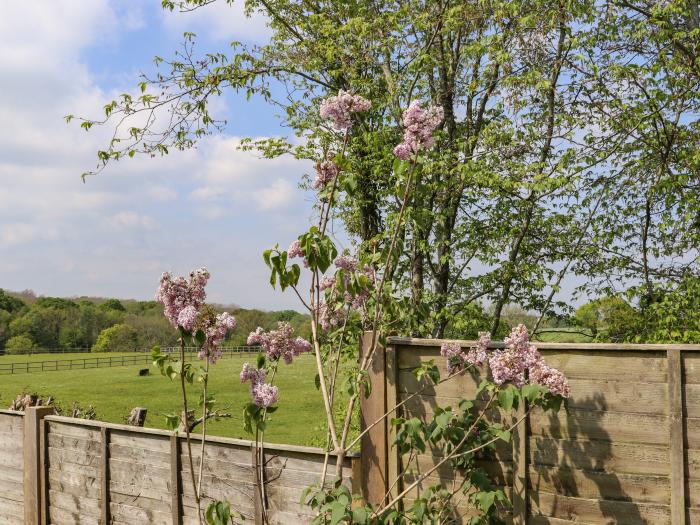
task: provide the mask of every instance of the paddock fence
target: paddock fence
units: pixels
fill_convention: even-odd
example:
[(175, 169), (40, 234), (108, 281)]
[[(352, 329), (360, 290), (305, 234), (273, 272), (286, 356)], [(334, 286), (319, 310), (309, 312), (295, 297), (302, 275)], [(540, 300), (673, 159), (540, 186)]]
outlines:
[[(536, 343), (546, 362), (567, 374), (572, 392), (568, 412), (562, 409), (557, 415), (533, 409), (516, 428), (511, 443), (501, 443), (494, 454), (478, 460), (512, 501), (512, 509), (501, 513), (507, 524), (549, 525), (700, 525), (700, 345), (653, 345)], [(440, 368), (442, 378), (447, 376), (445, 359), (439, 355), (442, 341), (393, 337), (373, 359), (371, 396), (362, 402), (361, 425), (365, 427), (419, 391), (396, 410), (401, 416), (429, 418), (436, 407), (456, 406), (461, 398), (473, 400), (478, 382), (467, 373), (436, 386), (417, 380), (412, 370), (431, 360)], [(411, 461), (398, 454), (394, 444), (396, 430), (384, 421), (367, 432), (362, 444), (363, 491), (370, 501), (390, 490), (394, 496), (409, 487), (440, 461), (440, 451), (430, 450)], [(407, 493), (406, 506), (430, 485), (453, 488), (464, 476), (445, 464)], [(463, 500), (454, 517), (456, 523), (467, 523), (471, 512)], [(473, 346), (475, 341), (459, 341), (464, 348)], [(365, 336), (363, 350), (370, 344)]]
[[(0, 411), (0, 524), (115, 524), (172, 524), (181, 525), (198, 524), (195, 498), (191, 483), (191, 473), (184, 435), (165, 431), (55, 416), (49, 407), (33, 407), (24, 412)], [(255, 468), (256, 442), (207, 436), (204, 457), (202, 489), (204, 509), (212, 500), (229, 501), (232, 510), (239, 514), (235, 523), (262, 523), (263, 508), (269, 524), (309, 523), (312, 518), (310, 509), (300, 504), (303, 488), (319, 483), (324, 464), (324, 451), (316, 448), (286, 445), (265, 444), (263, 466), (265, 485), (264, 498), (255, 487), (259, 469)], [(357, 455), (351, 455), (344, 460), (343, 481), (351, 488), (359, 488)], [(201, 455), (201, 435), (192, 435), (193, 468), (198, 473)], [(335, 459), (331, 457), (328, 464), (327, 484), (334, 477)]]
[[(150, 351), (136, 351), (132, 354), (113, 356), (82, 358), (72, 358), (36, 361), (31, 361), (0, 363), (0, 375), (9, 375), (23, 373), (29, 373), (83, 369), (89, 369), (122, 366), (127, 366), (139, 364), (150, 365), (152, 361)], [(246, 346), (238, 347), (221, 348), (222, 358), (228, 358), (240, 355), (247, 355), (259, 352), (259, 347)], [(181, 349), (174, 347), (161, 348), (162, 353), (177, 353)], [(189, 357), (196, 355), (195, 349), (189, 347), (186, 351)]]

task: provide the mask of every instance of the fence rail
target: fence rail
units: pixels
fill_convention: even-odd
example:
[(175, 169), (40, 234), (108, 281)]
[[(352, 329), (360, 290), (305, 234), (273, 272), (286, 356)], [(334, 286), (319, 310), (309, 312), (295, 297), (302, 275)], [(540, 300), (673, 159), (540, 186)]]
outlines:
[[(145, 352), (132, 355), (50, 360), (45, 361), (0, 363), (0, 375), (9, 375), (23, 373), (29, 373), (83, 369), (88, 369), (145, 364), (150, 364), (152, 360), (150, 354), (144, 356)], [(231, 357), (237, 355), (258, 352), (259, 347), (245, 346), (246, 347), (222, 348), (222, 358)], [(170, 347), (161, 349), (161, 351), (169, 353), (179, 352), (179, 348)], [(188, 356), (195, 355), (195, 348), (186, 349)]]
[[(184, 435), (168, 431), (76, 419), (51, 415), (52, 407), (31, 407), (25, 412), (0, 410), (0, 426), (5, 437), (0, 445), (0, 523), (11, 525), (37, 525), (77, 523), (146, 525), (159, 524), (187, 525), (200, 523), (192, 488)], [(235, 512), (235, 524), (307, 524), (313, 521), (314, 511), (300, 502), (305, 487), (318, 485), (323, 476), (329, 489), (335, 457), (327, 463), (324, 449), (289, 445), (264, 444), (262, 451), (255, 441), (207, 436), (205, 454), (208, 459), (200, 485), (203, 508), (214, 500), (227, 501)], [(355, 494), (360, 489), (357, 453), (344, 457), (341, 480)], [(201, 458), (201, 435), (193, 434), (190, 438), (197, 444), (192, 454), (196, 466)], [(264, 498), (257, 487), (261, 480), (264, 487)]]

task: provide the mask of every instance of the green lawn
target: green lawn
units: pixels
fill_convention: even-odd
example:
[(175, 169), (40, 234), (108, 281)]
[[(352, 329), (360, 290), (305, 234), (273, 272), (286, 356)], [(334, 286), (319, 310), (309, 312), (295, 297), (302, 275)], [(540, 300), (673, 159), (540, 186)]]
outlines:
[(72, 359), (90, 359), (99, 357), (102, 358), (112, 356), (131, 355), (129, 356), (138, 355), (150, 356), (148, 352), (139, 353), (133, 352), (123, 352), (95, 353), (86, 352), (82, 353), (48, 353), (30, 354), (8, 355), (0, 355), (0, 364), (16, 362), (27, 362), (50, 361)]
[[(7, 407), (19, 392), (35, 392), (43, 396), (52, 395), (62, 407), (70, 408), (74, 401), (84, 406), (93, 404), (99, 420), (123, 424), (131, 409), (136, 406), (146, 407), (148, 411), (146, 427), (165, 428), (164, 414), (177, 412), (180, 401), (179, 384), (164, 377), (151, 365), (151, 376), (139, 377), (137, 371), (148, 364), (131, 366), (9, 375), (0, 375), (0, 407)], [(264, 439), (270, 442), (319, 446), (324, 443), (324, 421), (322, 401), (314, 385), (315, 367), (312, 356), (302, 356), (289, 366), (281, 364), (274, 383), (280, 387), (279, 410), (272, 415)], [(242, 407), (249, 398), (249, 386), (240, 384), (239, 373), (245, 361), (255, 362), (255, 356), (237, 356), (221, 359), (210, 371), (210, 389), (216, 396), (218, 407), (231, 413), (232, 418), (209, 422), (209, 433), (222, 436), (249, 438), (243, 430)], [(19, 357), (42, 360), (37, 356), (1, 356), (0, 364)], [(99, 354), (67, 354), (62, 357), (94, 357)], [(193, 388), (191, 398), (196, 403), (199, 396), (199, 386)]]
[(535, 339), (536, 341), (547, 342), (570, 343), (585, 343), (592, 342), (593, 338), (590, 336), (583, 333), (586, 329), (576, 328), (558, 328), (554, 329), (544, 329), (538, 333)]

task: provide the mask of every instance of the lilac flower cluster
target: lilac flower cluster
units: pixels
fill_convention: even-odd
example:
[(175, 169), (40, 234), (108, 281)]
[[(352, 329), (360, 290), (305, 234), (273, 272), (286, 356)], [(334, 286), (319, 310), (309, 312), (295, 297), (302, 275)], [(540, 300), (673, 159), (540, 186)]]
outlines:
[(267, 374), (267, 369), (258, 369), (251, 366), (246, 362), (244, 364), (240, 374), (240, 383), (251, 382), (251, 395), (255, 404), (261, 407), (269, 407), (278, 401), (279, 393), (278, 387), (265, 383), (265, 378)]
[(494, 382), (499, 385), (509, 382), (518, 387), (522, 387), (528, 379), (531, 384), (537, 384), (547, 387), (553, 394), (568, 398), (571, 394), (570, 388), (564, 374), (558, 370), (547, 365), (535, 346), (530, 342), (528, 330), (524, 325), (520, 324), (512, 330), (511, 334), (503, 340), (507, 348), (494, 350), (490, 355), (487, 350), (491, 340), (489, 333), (481, 333), (476, 347), (464, 353), (458, 343), (444, 343), (441, 348), (441, 355), (447, 359), (448, 373), (451, 374), (464, 371), (469, 366), (482, 366), (488, 362)]
[(291, 243), (287, 251), (288, 256), (289, 258), (306, 257), (301, 247), (299, 239), (297, 239)]
[(472, 366), (479, 367), (484, 365), (488, 359), (488, 355), (485, 348), (478, 344), (476, 348), (471, 348), (465, 353), (463, 352), (460, 344), (455, 342), (444, 343), (441, 347), (441, 355), (447, 359), (447, 367), (449, 375), (460, 372), (464, 372), (467, 367)]
[(339, 327), (345, 322), (346, 316), (345, 310), (341, 307), (335, 307), (323, 301), (316, 309), (318, 315), (318, 319), (322, 329), (327, 331)]
[[(334, 263), (337, 269), (344, 271), (343, 278), (344, 287), (343, 298), (344, 303), (357, 310), (362, 309), (369, 297), (369, 289), (363, 289), (351, 294), (347, 289), (351, 279), (350, 273), (362, 272), (368, 278), (371, 283), (375, 283), (375, 270), (367, 264), (360, 270), (360, 264), (358, 260), (348, 255), (341, 255), (335, 259)], [(333, 304), (337, 294), (336, 288), (338, 273), (333, 277), (325, 276), (319, 284), (321, 291), (331, 291), (326, 295), (327, 301), (318, 306), (317, 310), (320, 325), (326, 331), (342, 325), (348, 315), (342, 305)]]
[(222, 353), (219, 347), (224, 340), (229, 331), (234, 330), (237, 324), (236, 319), (227, 312), (219, 314), (211, 321), (205, 323), (204, 331), (206, 336), (206, 343), (198, 355), (200, 359), (208, 358), (211, 364), (215, 363), (220, 358)]
[(292, 363), (293, 358), (303, 353), (311, 352), (311, 345), (308, 341), (301, 337), (293, 337), (293, 327), (287, 322), (278, 322), (278, 329), (266, 332), (259, 326), (256, 331), (250, 333), (247, 340), (247, 345), (259, 345), (265, 350), (267, 358), (271, 361), (276, 361), (282, 358), (288, 364)]
[(332, 160), (329, 159), (316, 164), (316, 169), (317, 175), (312, 187), (315, 189), (321, 189), (326, 187), (338, 174), (340, 170), (338, 165)]
[(337, 96), (330, 97), (323, 101), (320, 107), (320, 116), (325, 119), (330, 119), (334, 129), (341, 131), (349, 129), (352, 124), (352, 113), (367, 111), (370, 107), (370, 102), (361, 96), (352, 94), (341, 89)]
[(393, 149), (394, 155), (403, 160), (407, 161), (415, 154), (423, 149), (432, 149), (435, 144), (435, 140), (433, 136), (434, 131), (443, 119), (443, 113), (442, 108), (435, 106), (430, 106), (423, 108), (418, 101), (414, 101), (403, 113), (404, 136), (402, 142)]
[(178, 315), (177, 322), (178, 325), (188, 332), (192, 332), (196, 326), (199, 314), (199, 311), (193, 305), (188, 305), (180, 311)]
[[(181, 326), (190, 332), (196, 323), (196, 317), (204, 302), (206, 294), (204, 289), (210, 276), (207, 268), (200, 268), (190, 273), (189, 280), (182, 277), (172, 278), (171, 274), (167, 272), (163, 273), (160, 280), (160, 285), (154, 299), (164, 305), (164, 313), (174, 328)], [(183, 326), (182, 322), (188, 326)]]

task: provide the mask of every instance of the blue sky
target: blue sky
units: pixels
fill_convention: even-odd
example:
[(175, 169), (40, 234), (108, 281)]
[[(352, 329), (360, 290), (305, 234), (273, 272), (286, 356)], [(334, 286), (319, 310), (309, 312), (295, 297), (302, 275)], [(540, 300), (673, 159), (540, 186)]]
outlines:
[(260, 41), (268, 34), (264, 18), (245, 19), (241, 3), (209, 7), (190, 14), (162, 12), (159, 0), (68, 0), (48, 2), (34, 0), (4, 5), (0, 24), (0, 93), (0, 287), (15, 290), (30, 288), (42, 295), (97, 295), (147, 299), (153, 295), (161, 271), (184, 273), (203, 264), (213, 273), (209, 288), (209, 300), (270, 309), (297, 307), (293, 297), (270, 289), (260, 252), (278, 242), (285, 246), (308, 226), (312, 213), (313, 196), (297, 187), (310, 166), (290, 159), (264, 160), (235, 149), (240, 136), (275, 136), (286, 132), (268, 106), (231, 95), (218, 102), (215, 116), (230, 122), (224, 134), (206, 139), (197, 149), (160, 158), (123, 161), (81, 184), (80, 173), (94, 166), (96, 150), (105, 145), (105, 130), (87, 133), (62, 121), (67, 113), (97, 118), (104, 103), (120, 92), (133, 90), (140, 72), (154, 72), (153, 55), (170, 56), (180, 43), (183, 31), (197, 32), (200, 50), (225, 49), (231, 40)]

